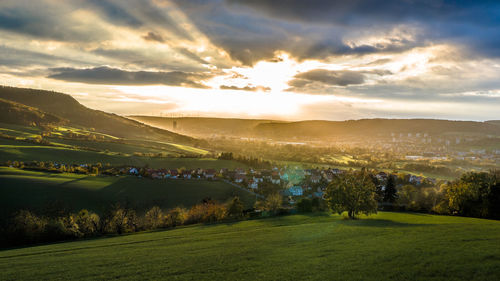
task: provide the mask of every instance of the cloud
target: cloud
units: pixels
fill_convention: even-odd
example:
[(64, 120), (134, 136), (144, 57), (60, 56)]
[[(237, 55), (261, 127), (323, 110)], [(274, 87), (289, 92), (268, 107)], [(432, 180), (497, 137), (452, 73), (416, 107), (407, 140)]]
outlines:
[[(448, 43), (454, 45), (464, 45), (485, 57), (499, 57), (500, 29), (494, 28), (500, 24), (500, 1), (454, 1), (450, 0), (434, 1), (362, 0), (345, 1), (335, 0), (331, 1), (319, 0), (306, 1), (300, 0), (275, 1), (257, 0), (226, 0), (222, 6), (219, 1), (191, 1), (173, 0), (185, 13), (190, 15), (197, 27), (210, 37), (213, 43), (227, 51), (232, 58), (246, 65), (252, 65), (258, 61), (272, 59), (275, 51), (282, 50), (301, 60), (316, 59), (327, 61), (333, 57), (344, 56), (360, 56), (382, 53), (387, 54), (404, 52), (417, 47), (428, 46), (434, 43)], [(395, 30), (400, 31), (395, 34), (390, 33)], [(370, 41), (366, 38), (375, 39)]]
[(179, 72), (181, 71), (164, 72), (128, 71), (106, 67), (98, 67), (96, 68), (79, 69), (71, 68), (58, 68), (52, 69), (55, 73), (47, 77), (49, 78), (71, 82), (78, 82), (92, 84), (125, 85), (152, 85), (159, 84), (173, 86), (177, 86), (199, 88), (209, 88), (200, 82), (212, 76), (207, 74)]
[(344, 86), (356, 84), (361, 84), (365, 82), (365, 75), (363, 72), (355, 71), (344, 70), (340, 71), (334, 71), (322, 69), (317, 69), (301, 73), (295, 76), (295, 79), (289, 82), (289, 86), (297, 88), (303, 88), (308, 86), (316, 82), (319, 82), (323, 84), (337, 86)]
[(165, 41), (165, 39), (159, 34), (151, 31), (142, 37), (147, 41), (153, 41), (161, 43), (164, 43)]
[(225, 85), (221, 85), (220, 88), (220, 89), (225, 90), (234, 90), (253, 91), (259, 91), (268, 92), (272, 89), (270, 87), (258, 86), (252, 86), (248, 85), (244, 87), (230, 86)]

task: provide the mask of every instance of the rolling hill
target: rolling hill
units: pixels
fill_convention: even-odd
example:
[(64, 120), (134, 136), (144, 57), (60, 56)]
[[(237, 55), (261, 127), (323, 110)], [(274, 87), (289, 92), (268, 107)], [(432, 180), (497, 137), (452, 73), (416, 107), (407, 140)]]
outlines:
[(500, 276), (500, 222), (480, 219), (405, 213), (382, 213), (358, 220), (344, 220), (341, 216), (324, 214), (308, 215), (299, 215), (208, 225), (196, 225), (170, 230), (54, 244), (0, 251), (0, 280), (101, 280), (106, 279), (139, 280), (498, 280)]
[(172, 208), (180, 206), (188, 208), (199, 203), (205, 198), (209, 197), (223, 203), (235, 196), (240, 197), (246, 208), (252, 208), (256, 197), (227, 183), (219, 181), (193, 180), (156, 180), (127, 176), (114, 177), (108, 176), (94, 176), (66, 173), (55, 174), (46, 172), (23, 170), (5, 167), (0, 167), (0, 180), (2, 184), (0, 188), (0, 221), (18, 210), (27, 209), (37, 212), (42, 210), (51, 204), (59, 204), (73, 212), (77, 212), (81, 209), (87, 209), (100, 213), (116, 202), (122, 203), (126, 202), (138, 212), (143, 212), (156, 205), (166, 210)]
[[(484, 136), (489, 135), (500, 136), (500, 123), (496, 121), (477, 122), (471, 121), (459, 121), (424, 119), (368, 119), (341, 121), (303, 121), (293, 122), (266, 120), (248, 119), (203, 118), (199, 117), (177, 118), (141, 116), (129, 116), (133, 119), (156, 127), (173, 130), (184, 134), (196, 136), (205, 136), (220, 135), (238, 137), (251, 137), (281, 139), (285, 140), (296, 139), (303, 139), (307, 140), (335, 138), (339, 139), (377, 137), (391, 137), (392, 133), (405, 135), (410, 133), (414, 134), (418, 133), (422, 134), (426, 133), (432, 136), (459, 135), (467, 135)], [(176, 129), (172, 126), (176, 121)]]
[(36, 108), (28, 106), (18, 103), (0, 98), (0, 120), (5, 123), (29, 126), (39, 126), (52, 124), (59, 125), (67, 123), (67, 121), (55, 115), (48, 113), (46, 113)]
[[(34, 108), (41, 114), (47, 114), (68, 120), (68, 125), (77, 127), (81, 127), (94, 130), (101, 133), (108, 134), (121, 138), (138, 139), (148, 139), (165, 141), (179, 143), (191, 144), (197, 142), (193, 138), (185, 136), (151, 126), (114, 114), (107, 113), (102, 111), (90, 109), (82, 105), (72, 97), (66, 94), (48, 91), (31, 89), (8, 87), (4, 86), (0, 88), (0, 98), (6, 100)], [(2, 118), (0, 122), (7, 123)]]

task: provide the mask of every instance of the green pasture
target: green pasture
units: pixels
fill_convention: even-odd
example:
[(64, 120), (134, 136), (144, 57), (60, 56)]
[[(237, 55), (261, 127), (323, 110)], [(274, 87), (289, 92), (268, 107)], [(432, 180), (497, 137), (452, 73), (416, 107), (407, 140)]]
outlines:
[(98, 212), (102, 211), (114, 203), (128, 204), (139, 211), (143, 211), (155, 205), (167, 209), (179, 206), (189, 207), (200, 202), (205, 198), (209, 197), (220, 202), (225, 202), (235, 196), (239, 196), (243, 200), (247, 207), (253, 207), (255, 197), (251, 194), (220, 181), (190, 180), (155, 180), (130, 176), (91, 176), (66, 173), (58, 174), (44, 172), (20, 170), (14, 168), (0, 167), (0, 217), (5, 217), (18, 209), (28, 209), (36, 211), (40, 211), (56, 204), (72, 210), (77, 211), (84, 208)]
[(169, 230), (54, 244), (0, 251), (0, 280), (7, 280), (427, 280), (500, 280), (500, 221), (406, 213), (382, 213), (359, 220), (345, 220), (340, 216), (323, 214), (290, 216), (211, 225), (198, 225)]

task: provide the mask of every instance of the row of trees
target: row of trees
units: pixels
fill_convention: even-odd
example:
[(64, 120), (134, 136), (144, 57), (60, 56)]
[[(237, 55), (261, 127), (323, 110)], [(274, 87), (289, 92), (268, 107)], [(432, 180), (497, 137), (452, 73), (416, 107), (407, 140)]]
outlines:
[(360, 214), (368, 215), (376, 212), (380, 206), (389, 206), (393, 209), (430, 212), (441, 214), (467, 216), (485, 218), (500, 219), (500, 171), (480, 172), (470, 172), (465, 174), (457, 180), (442, 185), (438, 188), (432, 187), (418, 187), (411, 185), (406, 185), (395, 188), (393, 176), (389, 177), (384, 190), (377, 189), (369, 173), (364, 169), (360, 171), (352, 171), (338, 176), (327, 186), (325, 197), (329, 207), (333, 211), (339, 213), (347, 212), (350, 218), (355, 218)]
[(85, 209), (75, 213), (49, 212), (39, 215), (27, 210), (21, 210), (6, 224), (6, 228), (0, 234), (0, 246), (6, 247), (37, 243), (67, 240), (88, 237), (92, 237), (110, 234), (118, 234), (163, 228), (170, 228), (188, 224), (203, 223), (212, 223), (229, 219), (238, 219), (244, 217), (244, 206), (238, 197), (234, 197), (230, 202), (224, 205), (208, 199), (188, 209), (179, 207), (166, 211), (157, 206), (152, 207), (143, 215), (138, 215), (134, 209), (115, 204), (100, 215)]

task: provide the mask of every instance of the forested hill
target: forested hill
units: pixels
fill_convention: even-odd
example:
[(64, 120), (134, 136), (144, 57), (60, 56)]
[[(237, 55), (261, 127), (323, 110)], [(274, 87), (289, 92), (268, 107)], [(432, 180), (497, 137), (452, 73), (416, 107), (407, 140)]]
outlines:
[(191, 117), (175, 118), (167, 117), (131, 116), (130, 118), (161, 128), (172, 130), (185, 134), (208, 137), (215, 134), (220, 135), (238, 137), (264, 137), (280, 139), (310, 139), (356, 137), (387, 137), (412, 134), (426, 134), (430, 136), (463, 135), (485, 136), (489, 135), (500, 136), (500, 121), (477, 122), (471, 121), (458, 121), (427, 119), (369, 119), (342, 121), (306, 121), (292, 122), (254, 119), (238, 119)]
[(493, 135), (500, 136), (500, 124), (485, 122), (463, 121), (438, 120), (430, 119), (363, 119), (361, 120), (337, 121), (307, 121), (284, 123), (263, 123), (256, 126), (254, 130), (257, 135), (278, 138), (285, 138), (306, 136), (319, 138), (326, 137), (339, 137), (346, 136), (355, 137), (378, 136), (389, 136), (402, 134), (406, 135), (411, 134), (426, 134), (435, 136), (452, 135)]
[(38, 109), (38, 111), (53, 115), (62, 119), (68, 120), (69, 125), (87, 128), (91, 128), (98, 132), (124, 138), (133, 138), (152, 139), (180, 143), (193, 143), (195, 140), (190, 137), (185, 136), (161, 129), (149, 126), (134, 120), (131, 120), (121, 116), (87, 108), (69, 95), (61, 93), (49, 91), (30, 89), (0, 86), (0, 98), (34, 108)]
[(52, 114), (43, 112), (39, 109), (11, 101), (2, 99), (0, 97), (0, 122), (19, 125), (32, 126), (37, 126), (49, 124), (53, 124), (57, 125), (67, 123), (67, 121), (59, 117)]

